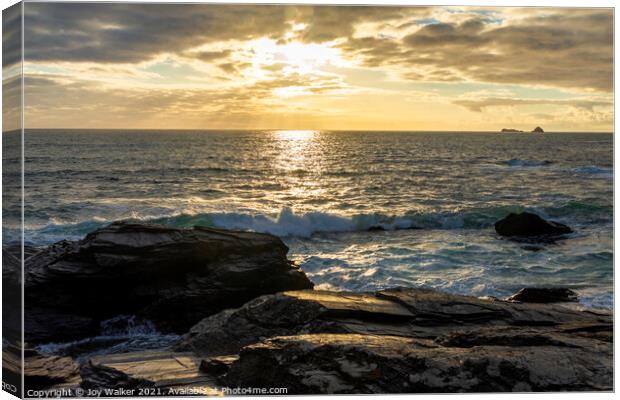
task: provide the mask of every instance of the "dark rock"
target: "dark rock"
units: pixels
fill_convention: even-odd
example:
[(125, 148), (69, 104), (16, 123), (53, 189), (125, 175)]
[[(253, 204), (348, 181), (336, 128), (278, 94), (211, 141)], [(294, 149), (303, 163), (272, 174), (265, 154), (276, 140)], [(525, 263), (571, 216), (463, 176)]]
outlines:
[(506, 299), (508, 301), (515, 301), (527, 303), (543, 303), (566, 302), (577, 302), (579, 299), (577, 293), (567, 288), (524, 288)]
[(374, 231), (385, 231), (385, 228), (379, 225), (375, 225), (377, 226), (371, 226), (366, 230), (371, 232)]
[(566, 390), (612, 390), (613, 375), (611, 345), (602, 345), (586, 340), (575, 340), (575, 346), (558, 345), (552, 337), (546, 339), (533, 336), (531, 340), (520, 340), (517, 347), (511, 344), (513, 336), (508, 334), (503, 345), (499, 339), (492, 343), (461, 347), (452, 343), (439, 344), (429, 340), (386, 335), (382, 336), (351, 334), (301, 334), (303, 335), (277, 337), (246, 347), (241, 351), (239, 360), (231, 365), (230, 372), (221, 379), (227, 386), (286, 387), (289, 394), (366, 394), (387, 393), (551, 391)]
[(266, 234), (231, 231), (198, 227), (191, 229), (178, 229), (159, 226), (127, 223), (114, 223), (85, 236), (83, 240), (76, 242), (62, 241), (38, 252), (27, 259), (25, 274), (26, 316), (26, 339), (31, 342), (54, 341), (67, 341), (91, 335), (98, 329), (100, 322), (121, 314), (136, 315), (152, 320), (161, 331), (183, 332), (203, 318), (227, 308), (237, 307), (260, 295), (287, 290), (306, 289), (313, 286), (302, 271), (286, 258), (288, 249), (279, 238)]
[(211, 375), (220, 376), (226, 374), (229, 370), (231, 365), (234, 361), (238, 360), (238, 356), (222, 356), (220, 357), (213, 357), (202, 360), (199, 367), (200, 370)]
[(352, 333), (378, 335), (394, 335), (418, 338), (435, 338), (443, 334), (471, 330), (477, 327), (514, 327), (516, 333), (525, 327), (537, 327), (544, 330), (569, 323), (573, 326), (587, 326), (599, 324), (601, 320), (609, 322), (608, 315), (600, 316), (550, 304), (528, 304), (454, 295), (426, 289), (391, 289), (373, 293), (360, 293), (313, 291), (295, 291), (263, 296), (252, 301), (237, 309), (226, 310), (201, 321), (190, 330), (174, 348), (178, 351), (191, 351), (200, 356), (212, 356), (238, 353), (243, 346), (276, 336), (288, 336), (303, 333)]
[(109, 387), (117, 382), (129, 387), (139, 385), (162, 387), (188, 379), (202, 387), (285, 387), (290, 394), (458, 392), (507, 391), (610, 390), (613, 386), (613, 320), (611, 312), (589, 310), (579, 311), (552, 304), (529, 304), (454, 295), (430, 290), (400, 288), (371, 293), (354, 293), (302, 290), (262, 296), (236, 309), (230, 309), (204, 319), (186, 335), (172, 353), (142, 352), (122, 355), (95, 357), (81, 374), (86, 387)]
[(523, 245), (525, 246), (521, 246), (521, 248), (527, 251), (531, 251), (536, 252), (540, 251), (544, 249), (545, 248), (541, 246), (529, 245)]
[(535, 214), (527, 212), (517, 213), (511, 213), (506, 217), (500, 220), (495, 223), (495, 230), (499, 235), (511, 237), (533, 237), (554, 236), (566, 234), (573, 232), (571, 228), (565, 225), (555, 222), (547, 221)]
[(516, 129), (510, 128), (504, 128), (500, 130), (502, 131), (500, 132), (505, 133), (520, 133), (524, 131)]
[[(18, 260), (21, 258), (21, 253), (22, 249), (21, 245), (17, 245), (13, 244), (14, 245), (8, 245), (3, 247), (3, 251), (5, 251), (11, 254)], [(27, 259), (42, 249), (32, 246), (24, 245), (23, 249), (24, 255), (24, 259)]]
[(5, 246), (2, 250), (2, 331), (3, 339), (13, 343), (19, 343), (22, 339), (22, 328), (21, 323), (22, 319), (21, 288), (21, 247), (16, 253), (14, 246)]
[(537, 126), (533, 131), (532, 129), (532, 132), (537, 133), (543, 133), (544, 131), (541, 127)]

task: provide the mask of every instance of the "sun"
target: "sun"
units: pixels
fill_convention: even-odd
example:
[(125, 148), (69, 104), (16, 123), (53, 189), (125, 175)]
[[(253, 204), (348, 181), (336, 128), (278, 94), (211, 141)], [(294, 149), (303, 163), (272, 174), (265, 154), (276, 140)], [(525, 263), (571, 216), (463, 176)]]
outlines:
[(266, 69), (271, 69), (275, 66), (280, 66), (282, 74), (289, 75), (293, 73), (302, 74), (310, 74), (328, 65), (338, 65), (342, 63), (339, 50), (326, 44), (304, 43), (295, 41), (284, 43), (279, 43), (274, 40), (264, 38), (254, 42), (252, 46), (255, 56), (253, 61), (255, 65)]

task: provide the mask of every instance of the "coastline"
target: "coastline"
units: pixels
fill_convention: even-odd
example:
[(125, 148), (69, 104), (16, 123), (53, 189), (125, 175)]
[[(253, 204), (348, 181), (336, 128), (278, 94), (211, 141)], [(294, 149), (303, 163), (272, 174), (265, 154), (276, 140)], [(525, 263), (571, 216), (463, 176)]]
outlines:
[[(79, 242), (61, 242), (31, 254), (26, 261), (26, 314), (27, 338), (26, 384), (34, 390), (68, 390), (75, 394), (102, 394), (103, 388), (120, 390), (103, 395), (127, 396), (130, 390), (153, 390), (160, 394), (216, 394), (224, 388), (245, 387), (286, 387), (287, 394), (324, 393), (386, 393), (585, 390), (612, 390), (612, 312), (604, 310), (576, 310), (556, 301), (573, 301), (571, 294), (543, 291), (544, 302), (529, 295), (507, 299), (460, 296), (427, 289), (397, 288), (364, 293), (315, 290), (303, 271), (287, 259), (288, 248), (279, 238), (266, 234), (206, 228), (181, 229), (126, 223), (115, 223), (91, 233)], [(107, 354), (96, 346), (113, 346), (119, 343), (83, 341), (98, 334), (105, 321), (109, 332), (126, 332), (128, 322), (149, 321), (154, 329), (173, 338), (164, 348), (150, 348)], [(37, 344), (76, 341), (81, 344), (64, 350), (64, 354), (45, 354), (34, 349)], [(122, 315), (135, 315), (135, 319), (118, 319), (111, 325), (110, 319)], [(6, 343), (2, 351), (11, 354), (11, 345)], [(11, 251), (3, 249), (6, 261)]]

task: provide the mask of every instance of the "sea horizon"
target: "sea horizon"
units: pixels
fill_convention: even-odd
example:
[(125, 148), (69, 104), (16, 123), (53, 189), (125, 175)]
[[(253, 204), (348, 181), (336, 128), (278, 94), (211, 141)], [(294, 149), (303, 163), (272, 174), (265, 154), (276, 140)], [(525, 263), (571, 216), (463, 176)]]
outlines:
[[(518, 134), (519, 133), (538, 133), (525, 130), (518, 132), (502, 132), (500, 127), (498, 130), (435, 130), (413, 129), (388, 129), (384, 130), (370, 129), (335, 129), (313, 128), (213, 128), (91, 128), (78, 127), (76, 128), (31, 128), (3, 130), (3, 133), (8, 133), (22, 131), (120, 131), (188, 131), (193, 132), (202, 131), (207, 132), (220, 131), (224, 132), (247, 131), (262, 131), (266, 132), (275, 131), (315, 131), (338, 132), (358, 132), (362, 133), (367, 132), (398, 133), (501, 133), (507, 134), (512, 133)], [(614, 134), (614, 131), (602, 130), (548, 131), (546, 130), (542, 133), (563, 134), (579, 133), (590, 134)]]

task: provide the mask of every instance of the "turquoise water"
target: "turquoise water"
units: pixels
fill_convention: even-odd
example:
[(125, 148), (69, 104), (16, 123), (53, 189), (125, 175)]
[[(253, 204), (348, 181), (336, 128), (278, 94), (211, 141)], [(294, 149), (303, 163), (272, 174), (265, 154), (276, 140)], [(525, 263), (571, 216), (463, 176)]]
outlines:
[[(26, 220), (25, 242), (40, 246), (64, 239), (75, 239), (113, 220), (127, 219), (150, 221), (181, 227), (203, 225), (268, 232), (282, 237), (291, 249), (290, 254), (321, 288), (368, 290), (400, 285), (438, 288), (464, 294), (504, 296), (524, 286), (549, 285), (570, 287), (580, 293), (583, 304), (612, 308), (613, 248), (613, 134), (537, 134), (385, 132), (273, 131), (66, 131), (31, 130), (26, 132)], [(529, 210), (572, 226), (576, 231), (566, 239), (535, 252), (494, 235), (493, 222), (512, 211)], [(2, 232), (5, 243), (17, 238), (17, 226)], [(5, 134), (5, 146), (15, 139)], [(15, 214), (20, 210), (8, 207), (5, 212)], [(381, 226), (385, 231), (366, 231)]]

